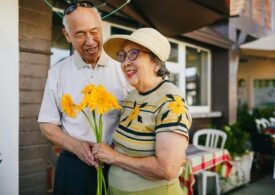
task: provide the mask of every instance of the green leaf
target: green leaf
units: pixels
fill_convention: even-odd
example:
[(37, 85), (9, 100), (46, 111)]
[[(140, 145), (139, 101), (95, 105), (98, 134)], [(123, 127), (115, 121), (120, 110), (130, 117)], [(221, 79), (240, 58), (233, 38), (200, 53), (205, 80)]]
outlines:
[(145, 107), (148, 103), (147, 102), (142, 104), (141, 104), (139, 108), (141, 108)]
[(128, 127), (131, 125), (132, 121), (131, 120), (127, 126)]
[(123, 122), (127, 120), (128, 116), (126, 117), (119, 122)]
[(174, 101), (175, 101), (175, 100), (172, 94), (167, 94), (166, 96)]
[(176, 122), (180, 122), (182, 119), (182, 114), (180, 114), (179, 118), (178, 116), (178, 121)]
[(142, 123), (142, 118), (139, 114), (138, 117), (138, 122)]
[(170, 111), (171, 110), (166, 111), (161, 117), (161, 121), (163, 121), (168, 115)]

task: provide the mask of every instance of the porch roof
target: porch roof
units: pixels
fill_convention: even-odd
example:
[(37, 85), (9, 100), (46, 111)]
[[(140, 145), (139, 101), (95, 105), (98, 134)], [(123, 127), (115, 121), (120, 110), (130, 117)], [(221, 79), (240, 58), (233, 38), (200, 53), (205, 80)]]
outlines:
[(241, 54), (247, 56), (263, 57), (268, 58), (275, 58), (275, 34), (269, 36), (267, 36), (248, 43), (246, 43), (240, 46), (241, 50)]

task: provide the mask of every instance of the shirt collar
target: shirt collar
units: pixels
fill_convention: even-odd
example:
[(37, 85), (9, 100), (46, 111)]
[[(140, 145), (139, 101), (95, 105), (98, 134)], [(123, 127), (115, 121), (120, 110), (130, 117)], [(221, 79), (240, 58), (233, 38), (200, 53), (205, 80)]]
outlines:
[[(74, 63), (78, 70), (79, 69), (80, 69), (87, 66), (90, 66), (90, 64), (87, 64), (82, 58), (79, 53), (75, 50), (74, 53)], [(103, 49), (102, 49), (100, 57), (96, 66), (101, 65), (99, 66), (104, 66), (108, 65), (109, 61), (109, 58)]]

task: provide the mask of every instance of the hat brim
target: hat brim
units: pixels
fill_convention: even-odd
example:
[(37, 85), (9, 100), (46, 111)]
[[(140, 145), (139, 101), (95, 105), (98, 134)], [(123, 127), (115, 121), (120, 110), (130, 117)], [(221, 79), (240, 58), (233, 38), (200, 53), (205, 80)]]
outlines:
[(148, 44), (137, 38), (129, 35), (114, 35), (107, 39), (103, 45), (104, 51), (113, 59), (117, 61), (117, 53), (123, 49), (124, 43), (126, 41), (130, 41), (142, 46), (145, 47), (151, 51), (150, 47)]

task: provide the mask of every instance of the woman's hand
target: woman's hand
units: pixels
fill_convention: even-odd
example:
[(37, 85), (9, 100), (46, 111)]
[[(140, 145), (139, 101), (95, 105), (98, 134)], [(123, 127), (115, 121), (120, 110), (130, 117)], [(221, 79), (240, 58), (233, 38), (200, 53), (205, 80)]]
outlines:
[(115, 164), (116, 158), (118, 157), (119, 153), (117, 152), (112, 148), (109, 145), (102, 143), (98, 144), (94, 144), (92, 152), (93, 154), (96, 159), (101, 161), (102, 162), (109, 164)]

